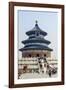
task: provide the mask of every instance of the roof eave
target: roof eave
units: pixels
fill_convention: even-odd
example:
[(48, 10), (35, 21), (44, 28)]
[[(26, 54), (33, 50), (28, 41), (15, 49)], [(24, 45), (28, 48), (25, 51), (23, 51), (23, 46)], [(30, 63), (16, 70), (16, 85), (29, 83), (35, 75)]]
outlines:
[(53, 49), (48, 48), (50, 49), (43, 49), (35, 48), (31, 48), (25, 49), (27, 48), (23, 48), (19, 49), (19, 51), (23, 52), (21, 51), (32, 50), (44, 50), (53, 51)]

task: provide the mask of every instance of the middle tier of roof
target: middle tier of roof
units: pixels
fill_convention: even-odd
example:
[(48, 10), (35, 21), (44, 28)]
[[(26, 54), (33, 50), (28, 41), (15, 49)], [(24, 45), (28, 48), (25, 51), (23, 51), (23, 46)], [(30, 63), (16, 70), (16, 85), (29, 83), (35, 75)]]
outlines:
[(50, 44), (51, 42), (47, 40), (46, 40), (43, 38), (32, 38), (22, 41), (23, 44), (34, 43), (39, 43)]

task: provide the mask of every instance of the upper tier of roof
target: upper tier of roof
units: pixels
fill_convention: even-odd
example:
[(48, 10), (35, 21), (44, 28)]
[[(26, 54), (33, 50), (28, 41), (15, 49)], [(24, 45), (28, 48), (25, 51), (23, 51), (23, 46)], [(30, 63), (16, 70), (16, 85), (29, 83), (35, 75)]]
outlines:
[(26, 33), (28, 36), (32, 34), (35, 34), (35, 32), (40, 32), (40, 34), (46, 36), (48, 34), (41, 29), (40, 28), (38, 25), (37, 20), (36, 23), (34, 27), (34, 28), (29, 31), (26, 32)]

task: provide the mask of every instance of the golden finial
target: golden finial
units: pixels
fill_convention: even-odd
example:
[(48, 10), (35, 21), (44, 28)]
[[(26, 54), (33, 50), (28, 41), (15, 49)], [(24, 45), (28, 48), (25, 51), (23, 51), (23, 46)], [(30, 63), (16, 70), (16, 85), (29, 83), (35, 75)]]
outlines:
[(38, 23), (37, 19), (36, 22), (35, 20), (36, 24)]

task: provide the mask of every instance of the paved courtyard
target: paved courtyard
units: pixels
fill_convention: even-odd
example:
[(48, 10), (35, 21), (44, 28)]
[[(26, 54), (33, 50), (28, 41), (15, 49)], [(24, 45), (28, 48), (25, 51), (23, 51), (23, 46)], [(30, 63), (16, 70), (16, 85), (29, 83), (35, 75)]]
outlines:
[[(29, 79), (33, 78), (31, 79), (36, 78), (50, 78), (49, 76), (48, 74), (44, 74), (40, 73), (42, 74), (34, 73), (24, 73), (26, 74), (21, 74), (19, 78), (22, 79)], [(55, 75), (51, 75), (51, 78), (54, 77), (54, 78), (57, 77), (57, 74), (53, 74)]]

